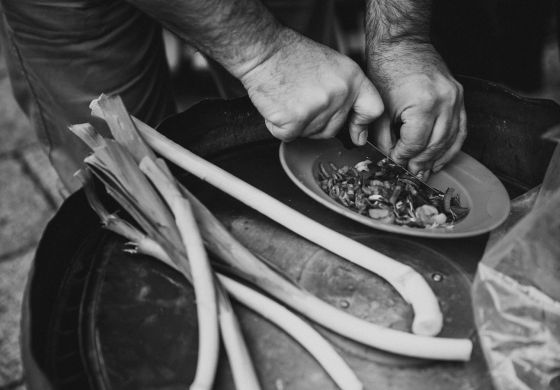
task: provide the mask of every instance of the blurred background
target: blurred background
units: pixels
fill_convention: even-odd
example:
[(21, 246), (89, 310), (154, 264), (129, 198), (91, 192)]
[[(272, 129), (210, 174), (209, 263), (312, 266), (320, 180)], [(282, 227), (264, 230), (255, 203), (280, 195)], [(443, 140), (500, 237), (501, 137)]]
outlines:
[[(433, 37), (434, 43), (454, 73), (478, 77), (502, 84), (524, 96), (552, 99), (560, 103), (560, 60), (557, 22), (560, 2), (551, 0), (435, 0), (433, 15)], [(22, 369), (19, 353), (19, 332), (20, 308), (27, 275), (37, 243), (46, 224), (63, 200), (56, 176), (27, 121), (12, 98), (11, 89), (0, 49), (0, 390), (25, 389), (25, 374)], [(181, 42), (170, 33), (164, 32), (167, 56), (174, 80), (174, 91), (178, 106), (182, 111), (203, 98), (219, 97), (220, 93), (210, 72), (205, 58), (193, 48)], [(364, 39), (363, 24), (363, 2), (358, 0), (337, 0), (336, 5), (336, 23), (334, 27), (337, 47), (363, 66)]]
[[(560, 81), (559, 66), (557, 19), (560, 14), (560, 2), (556, 0), (435, 0), (433, 4), (432, 37), (433, 42), (453, 73), (481, 78), (502, 84), (525, 96), (549, 98), (559, 100), (558, 89)], [(180, 108), (188, 107), (200, 97), (220, 97), (220, 90), (216, 87), (203, 55), (180, 41), (170, 33), (166, 32), (165, 37), (169, 63), (175, 79), (176, 95)], [(336, 44), (340, 50), (364, 67), (364, 34), (363, 21), (364, 13), (362, 0), (338, 0), (335, 4), (336, 21), (334, 26)]]

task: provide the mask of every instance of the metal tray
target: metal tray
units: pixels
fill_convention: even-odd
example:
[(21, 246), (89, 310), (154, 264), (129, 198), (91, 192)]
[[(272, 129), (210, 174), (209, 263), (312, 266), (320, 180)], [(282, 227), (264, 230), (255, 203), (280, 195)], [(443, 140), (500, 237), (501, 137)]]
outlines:
[[(174, 271), (146, 257), (122, 253), (122, 239), (101, 230), (82, 193), (78, 192), (67, 200), (46, 229), (37, 252), (25, 302), (23, 328), (23, 359), (32, 390), (40, 374), (56, 389), (95, 389), (186, 388), (195, 371), (196, 329), (192, 292), (189, 285)], [(404, 358), (361, 346), (321, 329), (334, 343), (368, 387), (407, 389), (492, 388), (491, 381), (477, 343), (470, 305), (470, 283), (488, 236), (446, 240), (406, 237), (372, 230), (324, 208), (299, 191), (283, 172), (277, 157), (278, 142), (272, 139), (263, 126), (262, 119), (245, 98), (240, 100), (205, 102), (164, 122), (159, 129), (178, 142), (190, 145), (191, 149), (322, 223), (412, 266), (425, 276), (438, 296), (446, 319), (442, 335), (453, 337), (471, 337), (476, 344), (472, 361), (465, 363), (435, 362)], [(307, 289), (335, 305), (377, 323), (403, 330), (410, 329), (411, 310), (386, 282), (351, 265), (295, 235), (222, 193), (191, 177), (179, 173), (180, 177), (237, 237), (256, 253), (272, 261)], [(238, 313), (264, 389), (335, 389), (334, 384), (301, 348), (271, 324), (237, 304)], [(215, 389), (232, 389), (231, 374), (223, 355)], [(529, 107), (543, 111), (543, 118), (560, 120), (559, 108), (543, 104)], [(531, 184), (521, 179), (512, 180), (508, 188), (513, 193)], [(543, 132), (549, 125), (541, 124)]]

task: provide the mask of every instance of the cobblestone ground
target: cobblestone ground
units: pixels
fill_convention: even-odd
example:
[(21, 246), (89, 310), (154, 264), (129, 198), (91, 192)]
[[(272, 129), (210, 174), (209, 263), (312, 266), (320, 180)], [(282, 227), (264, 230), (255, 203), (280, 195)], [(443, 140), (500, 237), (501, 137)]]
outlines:
[(24, 375), (20, 359), (19, 338), (20, 309), (27, 276), (40, 235), (48, 220), (54, 213), (62, 199), (58, 193), (56, 175), (30, 128), (29, 123), (13, 99), (3, 60), (0, 54), (0, 390), (25, 390)]

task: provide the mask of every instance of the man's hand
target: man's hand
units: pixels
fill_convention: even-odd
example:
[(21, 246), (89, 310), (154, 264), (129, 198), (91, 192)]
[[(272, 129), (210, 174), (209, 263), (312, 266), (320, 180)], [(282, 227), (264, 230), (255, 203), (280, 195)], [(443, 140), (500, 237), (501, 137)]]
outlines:
[(287, 142), (298, 137), (325, 138), (333, 137), (348, 119), (350, 135), (355, 144), (362, 145), (366, 142), (368, 125), (383, 113), (383, 104), (377, 90), (360, 69), (352, 60), (329, 48), (314, 42), (286, 28), (279, 36), (280, 44), (275, 52), (240, 77), (252, 101), (265, 119), (267, 127), (274, 136)]
[[(416, 45), (412, 47), (406, 47), (402, 44), (392, 49), (388, 49), (381, 55), (383, 59), (377, 58), (371, 68), (372, 78), (377, 81), (387, 107), (386, 118), (376, 124), (376, 132), (375, 137), (382, 148), (390, 152), (391, 158), (401, 164), (408, 164), (408, 168), (414, 173), (421, 172), (438, 171), (455, 156), (460, 149), (466, 137), (466, 115), (464, 107), (462, 86), (452, 77), (441, 59), (430, 45)], [(391, 127), (399, 129), (399, 137), (395, 145), (393, 142)]]
[[(367, 0), (366, 21), (366, 43), (368, 76), (372, 79), (382, 95), (386, 108), (385, 116), (376, 123), (376, 138), (381, 147), (390, 153), (392, 158), (399, 163), (405, 165), (414, 173), (421, 172), (439, 171), (460, 149), (466, 137), (466, 117), (463, 100), (463, 88), (451, 75), (440, 56), (429, 42), (431, 0)], [(398, 130), (399, 137), (395, 145), (392, 130)]]
[(253, 103), (266, 120), (266, 124), (273, 135), (283, 140), (290, 140), (300, 136), (319, 138), (333, 137), (349, 118), (351, 137), (356, 144), (364, 144), (367, 139), (368, 124), (381, 115), (383, 108), (381, 98), (371, 82), (352, 60), (281, 25), (259, 0), (199, 0), (195, 1), (173, 0), (126, 0), (161, 22), (169, 29), (217, 61), (234, 76), (240, 79), (246, 88)]

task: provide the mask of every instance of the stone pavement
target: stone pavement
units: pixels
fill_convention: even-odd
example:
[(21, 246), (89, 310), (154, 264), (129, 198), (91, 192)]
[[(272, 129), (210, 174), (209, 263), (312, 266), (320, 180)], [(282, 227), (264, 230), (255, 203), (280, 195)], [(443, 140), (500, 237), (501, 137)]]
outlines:
[(49, 163), (46, 155), (39, 145), (27, 120), (13, 99), (11, 89), (2, 57), (0, 60), (0, 390), (25, 390), (24, 375), (20, 361), (19, 336), (20, 309), (28, 272), (41, 232), (62, 201), (57, 185), (56, 175)]

